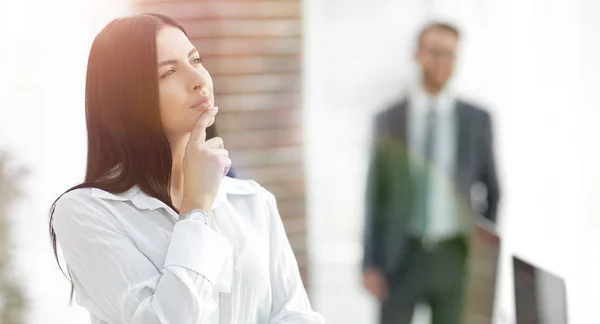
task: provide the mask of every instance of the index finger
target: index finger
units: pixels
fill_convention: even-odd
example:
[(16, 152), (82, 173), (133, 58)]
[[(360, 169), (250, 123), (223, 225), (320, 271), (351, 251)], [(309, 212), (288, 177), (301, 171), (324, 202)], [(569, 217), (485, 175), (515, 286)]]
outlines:
[(211, 121), (214, 117), (218, 111), (218, 107), (214, 107), (209, 109), (200, 115), (196, 121), (193, 129), (190, 136), (190, 141), (196, 143), (204, 143), (206, 140), (206, 129)]

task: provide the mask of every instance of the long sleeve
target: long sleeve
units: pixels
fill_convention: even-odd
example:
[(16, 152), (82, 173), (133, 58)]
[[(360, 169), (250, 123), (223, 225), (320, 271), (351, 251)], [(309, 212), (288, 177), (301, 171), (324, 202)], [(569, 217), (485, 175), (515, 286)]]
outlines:
[(214, 289), (231, 289), (232, 247), (226, 239), (202, 223), (191, 220), (183, 220), (176, 223), (172, 233), (164, 265), (154, 264), (137, 248), (135, 243), (125, 234), (110, 205), (98, 199), (90, 199), (69, 193), (62, 197), (56, 205), (54, 223), (58, 241), (75, 284), (75, 290), (78, 303), (89, 310), (92, 315), (110, 324), (167, 324), (206, 323), (217, 307), (213, 297)]
[(383, 266), (382, 261), (383, 244), (382, 239), (382, 212), (385, 202), (386, 189), (384, 184), (386, 180), (383, 173), (384, 169), (382, 161), (383, 147), (381, 137), (378, 130), (382, 127), (376, 123), (371, 152), (370, 162), (368, 169), (366, 188), (365, 215), (363, 241), (363, 250), (364, 248), (362, 267), (367, 268), (375, 267), (379, 268)]
[(500, 198), (500, 187), (498, 182), (493, 141), (493, 132), (491, 118), (488, 113), (486, 116), (484, 130), (482, 147), (481, 150), (482, 154), (481, 158), (480, 181), (487, 187), (487, 207), (483, 216), (493, 222), (497, 222), (497, 211)]
[(297, 261), (285, 232), (284, 226), (277, 208), (275, 197), (270, 193), (265, 191), (266, 197), (266, 211), (271, 225), (270, 232), (270, 245), (271, 251), (270, 272), (272, 291), (272, 303), (270, 321), (271, 324), (324, 324), (325, 322), (321, 315), (312, 310), (310, 303), (301, 278)]

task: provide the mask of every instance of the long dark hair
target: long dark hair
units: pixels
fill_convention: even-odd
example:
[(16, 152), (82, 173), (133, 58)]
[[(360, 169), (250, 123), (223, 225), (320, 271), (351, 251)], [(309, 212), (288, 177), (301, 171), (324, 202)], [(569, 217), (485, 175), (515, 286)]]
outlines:
[[(160, 119), (157, 62), (156, 37), (159, 30), (165, 26), (171, 26), (179, 29), (185, 33), (184, 28), (171, 18), (157, 14), (141, 14), (113, 20), (97, 35), (92, 45), (88, 59), (85, 96), (85, 105), (88, 145), (86, 172), (84, 182), (67, 190), (64, 194), (76, 189), (94, 187), (113, 193), (122, 193), (137, 185), (145, 193), (160, 200), (175, 211), (170, 195), (170, 185), (172, 165), (172, 153)], [(56, 204), (62, 195), (50, 207), (49, 232), (55, 259), (64, 275), (58, 256), (56, 235), (53, 224), (53, 218)], [(73, 301), (74, 287), (73, 279), (67, 265), (71, 287), (70, 301)]]

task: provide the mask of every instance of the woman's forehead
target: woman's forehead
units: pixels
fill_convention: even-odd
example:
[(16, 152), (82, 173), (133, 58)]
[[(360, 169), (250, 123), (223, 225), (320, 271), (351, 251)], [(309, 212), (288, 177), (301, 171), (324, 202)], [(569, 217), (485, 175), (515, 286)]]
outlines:
[(173, 27), (167, 26), (158, 31), (156, 42), (158, 61), (177, 59), (184, 56), (186, 57), (190, 51), (194, 47), (184, 33), (180, 29)]

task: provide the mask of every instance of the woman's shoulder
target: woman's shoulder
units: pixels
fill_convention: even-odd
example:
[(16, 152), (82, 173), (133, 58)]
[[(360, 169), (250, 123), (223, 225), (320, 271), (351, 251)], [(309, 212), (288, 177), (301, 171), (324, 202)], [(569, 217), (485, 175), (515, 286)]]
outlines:
[(56, 201), (56, 206), (60, 206), (62, 207), (83, 204), (90, 203), (96, 200), (92, 194), (92, 188), (87, 187), (85, 188), (79, 188), (67, 191), (60, 196)]
[(140, 190), (137, 186), (131, 187), (131, 189), (121, 193), (112, 193), (98, 188), (92, 187), (76, 188), (78, 189), (71, 190), (63, 194), (57, 201), (57, 205), (69, 206), (82, 204), (101, 205), (109, 201), (125, 201), (130, 200), (140, 192)]
[(123, 193), (113, 193), (97, 188), (89, 187), (85, 187), (68, 191), (61, 195), (56, 201), (53, 207), (53, 218), (55, 223), (66, 221), (70, 222), (76, 219), (80, 221), (98, 219), (108, 219), (112, 222), (115, 217), (114, 201), (125, 201), (130, 199), (140, 191), (135, 187)]

